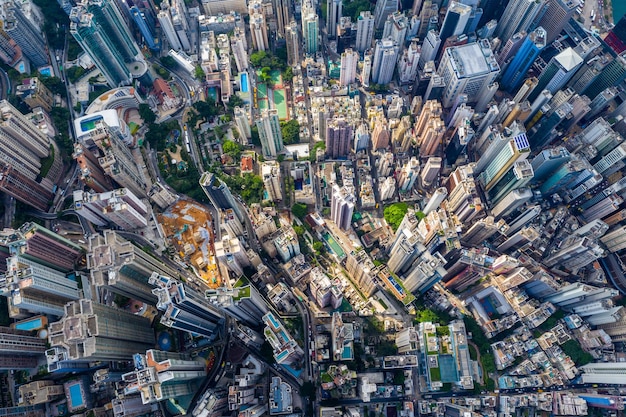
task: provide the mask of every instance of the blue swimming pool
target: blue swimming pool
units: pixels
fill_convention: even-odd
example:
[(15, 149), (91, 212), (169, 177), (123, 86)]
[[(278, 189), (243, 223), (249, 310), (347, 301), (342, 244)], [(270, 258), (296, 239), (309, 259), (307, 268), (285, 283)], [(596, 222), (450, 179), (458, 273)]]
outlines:
[(271, 313), (268, 317), (270, 321), (275, 328), (278, 328), (280, 325)]
[(241, 92), (246, 93), (248, 92), (248, 74), (244, 72), (240, 74), (240, 76)]
[(72, 404), (72, 409), (77, 409), (83, 406), (84, 406), (84, 400), (83, 398), (80, 384), (75, 384), (68, 387), (70, 396), (70, 400)]
[(35, 318), (37, 319), (22, 322), (18, 323), (15, 324), (15, 329), (29, 331), (41, 329), (43, 327), (42, 319), (40, 318)]

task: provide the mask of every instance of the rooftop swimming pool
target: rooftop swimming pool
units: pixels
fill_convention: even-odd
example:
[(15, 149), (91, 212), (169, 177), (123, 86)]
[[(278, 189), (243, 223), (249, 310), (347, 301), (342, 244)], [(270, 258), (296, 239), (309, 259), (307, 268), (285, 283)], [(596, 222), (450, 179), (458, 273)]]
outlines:
[(77, 409), (83, 406), (84, 406), (84, 401), (80, 384), (77, 383), (68, 387), (69, 394), (73, 409)]
[(241, 93), (246, 93), (249, 91), (248, 88), (248, 74), (244, 72), (240, 74)]

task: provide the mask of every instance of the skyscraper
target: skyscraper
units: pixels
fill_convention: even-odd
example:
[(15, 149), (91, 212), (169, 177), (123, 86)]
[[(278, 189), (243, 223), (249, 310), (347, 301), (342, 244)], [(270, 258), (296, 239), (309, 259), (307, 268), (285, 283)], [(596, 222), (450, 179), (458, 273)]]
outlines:
[(337, 34), (337, 26), (342, 16), (342, 7), (343, 5), (342, 0), (327, 0), (327, 10), (326, 25), (328, 36), (331, 38), (336, 38)]
[(503, 89), (512, 92), (520, 87), (528, 73), (528, 71), (540, 53), (546, 45), (546, 32), (542, 27), (538, 27), (528, 35), (520, 46), (513, 59), (506, 69), (502, 76), (500, 83)]
[(441, 43), (441, 39), (437, 30), (430, 30), (427, 34), (422, 45), (421, 55), (419, 59), (419, 65), (420, 69), (424, 69), (425, 64), (430, 61), (434, 61), (438, 53)]
[(147, 65), (139, 48), (132, 37), (130, 32), (116, 3), (111, 0), (88, 0), (72, 9), (70, 16), (70, 32), (102, 73), (109, 84), (113, 87), (130, 83), (133, 77), (137, 77), (143, 75), (147, 69)]
[(339, 82), (340, 86), (346, 86), (350, 84), (354, 83), (357, 73), (357, 65), (359, 60), (359, 56), (358, 52), (351, 49), (346, 49), (341, 55), (341, 67), (340, 78)]
[(418, 64), (420, 57), (421, 48), (417, 39), (413, 39), (407, 48), (403, 52), (398, 62), (398, 67), (399, 81), (402, 83), (411, 83), (415, 81), (418, 69)]
[(377, 29), (382, 29), (385, 22), (388, 16), (398, 10), (398, 0), (381, 0), (376, 2), (375, 11), (374, 9), (375, 27)]
[(616, 86), (626, 79), (626, 53), (622, 53), (616, 57), (607, 65), (601, 71), (587, 87), (581, 92), (592, 100), (607, 88)]
[(523, 31), (528, 32), (529, 28), (542, 17), (545, 12), (546, 6), (546, 0), (520, 0), (516, 1), (509, 1), (506, 8), (503, 13), (496, 30), (496, 36), (501, 39), (510, 39), (516, 33)]
[(105, 230), (103, 235), (99, 234), (92, 235), (89, 241), (89, 251), (87, 255), (87, 266), (91, 272), (91, 281), (93, 286), (104, 287), (115, 293), (131, 298), (152, 303), (157, 299), (152, 292), (152, 286), (147, 283), (153, 272), (157, 271), (161, 274), (168, 276), (178, 276), (177, 272), (154, 257), (148, 254), (130, 242), (123, 239), (114, 230)]
[(387, 39), (376, 41), (375, 46), (373, 63), (372, 68), (372, 82), (384, 85), (389, 83), (393, 79), (399, 48), (392, 39), (387, 38)]
[(4, 162), (0, 162), (0, 191), (1, 191), (34, 208), (42, 211), (46, 211), (51, 203), (54, 195), (48, 188), (33, 180), (27, 176), (16, 170), (14, 166), (9, 165)]
[(584, 60), (575, 50), (570, 47), (555, 56), (551, 59), (538, 77), (538, 83), (529, 97), (529, 101), (533, 102), (540, 95), (542, 91), (547, 90), (553, 94), (564, 86), (580, 67)]
[(538, 25), (543, 27), (546, 31), (546, 43), (548, 44), (557, 38), (573, 16), (577, 7), (578, 7), (582, 4), (579, 0), (548, 0), (547, 5), (547, 9), (541, 18), (538, 22)]
[(285, 36), (287, 51), (288, 64), (293, 67), (300, 66), (300, 45), (297, 22), (293, 19), (285, 28)]
[(452, 36), (463, 34), (470, 20), (470, 16), (473, 8), (463, 3), (452, 1), (447, 9), (447, 11), (440, 30), (440, 39), (445, 42), (445, 40)]
[(360, 13), (359, 17), (357, 19), (357, 32), (356, 36), (355, 49), (360, 52), (363, 52), (367, 49), (371, 47), (374, 31), (374, 17), (369, 11), (365, 11)]
[(385, 20), (382, 38), (391, 38), (399, 47), (403, 47), (405, 43), (406, 38), (409, 27), (409, 21), (405, 14), (399, 11), (396, 11), (388, 16), (386, 22)]
[(133, 390), (139, 391), (143, 404), (155, 403), (160, 401), (173, 400), (180, 396), (191, 396), (199, 389), (192, 382), (206, 376), (206, 360), (198, 355), (194, 360), (189, 355), (184, 353), (168, 352), (151, 349), (145, 351), (145, 355), (137, 353), (132, 356), (133, 362), (137, 368), (133, 371), (122, 375), (122, 387), (126, 384), (131, 385)]
[(250, 31), (252, 39), (253, 46), (256, 50), (260, 51), (264, 51), (269, 48), (268, 32), (267, 28), (268, 28), (266, 20), (264, 14), (256, 12), (250, 15)]
[[(170, 48), (178, 51), (182, 50), (182, 46), (179, 40), (170, 15), (167, 7), (158, 12), (157, 16), (161, 29), (165, 35)], [(166, 5), (168, 3), (161, 3)]]
[(525, 134), (521, 134), (508, 141), (508, 142), (502, 149), (489, 163), (484, 170), (479, 176), (479, 178), (485, 190), (488, 191), (493, 188), (504, 175), (513, 165), (517, 161), (525, 160), (530, 152), (530, 146)]
[(84, 145), (78, 142), (74, 144), (74, 151), (72, 156), (79, 168), (79, 179), (84, 185), (99, 193), (112, 190), (113, 186), (109, 177), (106, 176), (98, 161), (98, 158)]
[(266, 158), (275, 158), (284, 148), (283, 139), (278, 116), (277, 110), (273, 109), (263, 109), (256, 123), (258, 130), (263, 153)]
[(351, 226), (352, 214), (353, 214), (355, 205), (354, 200), (354, 196), (338, 186), (336, 184), (333, 188), (331, 202), (331, 217), (334, 223), (342, 230), (348, 230)]
[(492, 52), (489, 42), (482, 39), (479, 43), (472, 43), (445, 49), (438, 71), (439, 75), (443, 78), (446, 86), (442, 99), (443, 107), (450, 108), (460, 94), (467, 94), (469, 103), (476, 103), (481, 96), (486, 94), (489, 87), (499, 75), (500, 69)]
[(306, 7), (303, 6), (302, 15), (302, 31), (305, 44), (305, 50), (307, 54), (315, 54), (319, 48), (319, 20), (318, 16), (312, 8)]
[(154, 331), (150, 326), (150, 320), (123, 310), (97, 303), (91, 300), (82, 299), (65, 304), (65, 313), (60, 320), (49, 325), (49, 342), (51, 346), (63, 348), (67, 351), (68, 359), (84, 361), (128, 361), (134, 353), (147, 349), (154, 346), (155, 340)]
[(3, 14), (3, 29), (15, 42), (20, 48), (22, 52), (30, 61), (34, 66), (38, 67), (46, 65), (49, 60), (46, 48), (46, 44), (40, 31), (26, 15), (22, 11), (18, 2), (11, 1), (7, 1), (2, 4), (0, 12)]
[(27, 177), (32, 180), (36, 180), (40, 173), (41, 167), (40, 159), (48, 156), (50, 152), (50, 139), (43, 133), (29, 120), (6, 100), (0, 101), (0, 160), (8, 165), (14, 170)]
[(211, 203), (219, 213), (223, 210), (228, 209), (232, 209), (240, 221), (244, 220), (243, 214), (239, 206), (236, 202), (230, 190), (226, 184), (214, 174), (206, 172), (200, 179), (200, 184)]
[(76, 280), (67, 278), (66, 274), (20, 255), (13, 255), (7, 259), (7, 271), (5, 275), (5, 280), (0, 287), (0, 292), (9, 299), (9, 313), (11, 317), (24, 317), (24, 313), (41, 314), (56, 316), (63, 316), (65, 302), (79, 299), (81, 295)]
[(28, 222), (23, 224), (11, 237), (8, 243), (12, 253), (17, 254), (27, 259), (30, 259), (47, 266), (63, 272), (72, 272), (82, 256), (84, 251), (80, 245), (73, 242), (46, 228), (35, 223)]
[(291, 3), (287, 0), (272, 0), (273, 7), (277, 18), (277, 30), (280, 35), (285, 35), (286, 28), (290, 25), (290, 11)]
[(132, 17), (135, 23), (139, 29), (144, 40), (149, 49), (156, 51), (160, 50), (160, 44), (158, 38), (155, 37), (149, 25), (148, 24), (144, 13), (140, 11), (137, 6), (132, 6), (129, 10)]
[(345, 119), (339, 118), (333, 118), (327, 122), (326, 131), (326, 154), (333, 159), (345, 157), (349, 155), (354, 136), (353, 127)]
[(123, 230), (131, 230), (147, 226), (148, 207), (129, 190), (123, 188), (101, 193), (88, 193), (80, 190), (76, 190), (73, 195), (75, 208), (78, 215), (99, 226), (104, 226), (111, 223)]
[(164, 313), (160, 320), (165, 326), (203, 336), (212, 340), (216, 338), (224, 321), (224, 315), (207, 300), (203, 294), (172, 278), (153, 272), (147, 282), (156, 287), (151, 291), (157, 298), (156, 307)]

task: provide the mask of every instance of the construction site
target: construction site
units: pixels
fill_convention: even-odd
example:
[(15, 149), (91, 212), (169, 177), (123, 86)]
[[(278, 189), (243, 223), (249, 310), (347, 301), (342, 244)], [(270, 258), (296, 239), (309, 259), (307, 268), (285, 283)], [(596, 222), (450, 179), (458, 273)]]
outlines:
[(207, 287), (214, 289), (222, 286), (222, 279), (215, 255), (212, 219), (209, 211), (197, 203), (186, 200), (179, 200), (164, 213), (158, 216), (158, 220), (162, 227), (169, 244), (176, 249), (181, 261), (192, 266), (196, 274)]

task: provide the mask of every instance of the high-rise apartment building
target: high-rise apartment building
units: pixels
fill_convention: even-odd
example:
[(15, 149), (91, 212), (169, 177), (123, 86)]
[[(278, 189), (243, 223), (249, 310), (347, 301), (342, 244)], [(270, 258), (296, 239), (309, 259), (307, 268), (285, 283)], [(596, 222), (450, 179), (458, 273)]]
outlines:
[(422, 47), (421, 54), (419, 60), (419, 68), (424, 70), (424, 67), (427, 62), (434, 61), (437, 55), (442, 42), (439, 33), (436, 29), (431, 29), (427, 34), (423, 42)]
[(31, 110), (36, 107), (42, 107), (46, 112), (50, 112), (54, 103), (54, 97), (51, 91), (36, 77), (22, 79), (22, 83), (17, 85), (15, 94), (19, 97), (29, 106)]
[(206, 172), (200, 179), (200, 184), (211, 203), (219, 213), (223, 210), (232, 209), (240, 222), (244, 220), (244, 216), (240, 207), (237, 203), (230, 190), (226, 184), (214, 174)]
[(418, 63), (420, 59), (421, 49), (417, 39), (413, 39), (407, 48), (403, 52), (398, 61), (398, 76), (400, 83), (407, 84), (414, 82), (417, 76), (418, 67)]
[(354, 252), (347, 254), (346, 263), (346, 269), (352, 280), (358, 285), (360, 289), (366, 297), (371, 296), (377, 288), (373, 270), (375, 269), (374, 263), (365, 250)]
[(526, 186), (532, 179), (534, 174), (530, 162), (526, 160), (514, 162), (512, 167), (508, 170), (492, 188), (486, 193), (488, 198), (492, 205), (495, 205), (499, 202), (510, 192), (516, 189)]
[(132, 356), (133, 362), (137, 368), (133, 371), (122, 375), (122, 386), (126, 384), (132, 385), (132, 390), (138, 390), (143, 404), (148, 404), (168, 400), (174, 400), (178, 397), (194, 395), (198, 388), (193, 382), (206, 377), (206, 360), (199, 356), (193, 359), (186, 353), (167, 352), (151, 349), (146, 351), (145, 355), (137, 353)]
[[(165, 36), (171, 50), (172, 49), (178, 51), (182, 50), (182, 46), (178, 37), (171, 18), (167, 7), (162, 9), (158, 12), (157, 16), (161, 29)], [(165, 2), (161, 4), (168, 5)]]
[(263, 109), (260, 115), (256, 122), (257, 127), (264, 157), (269, 158), (275, 158), (284, 148), (282, 133), (277, 110), (273, 109)]
[(354, 133), (352, 125), (342, 118), (335, 118), (328, 121), (326, 127), (326, 153), (330, 158), (334, 159), (346, 157), (349, 155), (354, 136)]
[(0, 161), (0, 191), (5, 193), (26, 204), (40, 211), (46, 211), (54, 198), (54, 194), (46, 187), (32, 179), (28, 176), (17, 170), (15, 166), (7, 164), (6, 162)]
[(531, 27), (542, 17), (546, 7), (546, 0), (520, 0), (518, 1), (509, 1), (498, 23), (496, 31), (496, 35), (499, 39), (506, 40), (510, 39), (514, 34), (523, 31), (528, 32)]
[(49, 60), (45, 42), (40, 30), (36, 26), (23, 12), (18, 1), (5, 1), (0, 8), (0, 12), (3, 18), (3, 31), (18, 45), (22, 52), (35, 67), (40, 67), (48, 64)]
[(98, 157), (96, 157), (90, 149), (78, 142), (74, 144), (74, 151), (72, 156), (79, 168), (79, 178), (82, 183), (94, 191), (100, 193), (112, 190), (113, 186), (109, 177), (106, 176), (98, 161)]
[(285, 28), (285, 36), (287, 51), (288, 64), (293, 67), (300, 65), (300, 42), (298, 30), (298, 26), (295, 20), (292, 20)]
[(76, 190), (73, 195), (75, 209), (78, 215), (99, 226), (104, 226), (110, 223), (114, 224), (124, 230), (131, 230), (146, 227), (147, 225), (148, 206), (138, 198), (129, 190), (124, 188), (102, 193), (88, 193), (80, 190)]
[(134, 353), (147, 349), (154, 346), (155, 340), (154, 331), (150, 326), (150, 320), (123, 310), (97, 303), (91, 300), (82, 299), (66, 304), (64, 315), (60, 320), (49, 325), (49, 342), (52, 347), (64, 348), (67, 352), (68, 359), (78, 361), (128, 361)]
[(369, 11), (365, 11), (360, 13), (359, 17), (357, 19), (357, 31), (355, 45), (355, 49), (360, 52), (364, 52), (366, 50), (371, 47), (374, 33), (374, 17)]
[(333, 39), (337, 37), (337, 27), (342, 16), (342, 7), (343, 5), (342, 0), (327, 0), (327, 8), (326, 25), (328, 36)]
[(83, 255), (84, 251), (80, 245), (73, 242), (46, 228), (35, 223), (28, 222), (23, 224), (11, 237), (8, 243), (13, 253), (55, 269), (66, 273), (74, 270), (75, 266)]
[(271, 201), (282, 201), (283, 197), (282, 192), (282, 185), (280, 167), (279, 163), (272, 161), (264, 162), (261, 168), (261, 176), (263, 180), (265, 190), (266, 190), (268, 199)]
[(130, 242), (123, 239), (114, 230), (105, 230), (103, 235), (99, 234), (92, 235), (89, 241), (89, 251), (87, 255), (87, 266), (90, 270), (92, 285), (106, 288), (121, 295), (146, 302), (154, 303), (156, 299), (152, 292), (152, 286), (147, 282), (154, 271), (166, 276), (178, 276), (175, 270), (142, 250)]
[(500, 83), (503, 89), (512, 92), (520, 87), (527, 75), (530, 68), (543, 49), (546, 45), (546, 32), (542, 27), (538, 27), (527, 36), (521, 44), (512, 61), (510, 62), (502, 76)]
[(68, 278), (65, 273), (54, 269), (21, 255), (13, 255), (7, 259), (7, 271), (4, 276), (5, 280), (0, 287), (0, 292), (9, 299), (9, 316), (18, 318), (27, 317), (26, 313), (51, 315), (59, 317), (63, 315), (65, 303), (71, 300), (76, 300), (80, 298), (81, 294), (76, 280)]
[(390, 38), (401, 48), (404, 46), (408, 31), (409, 27), (409, 21), (405, 14), (401, 12), (397, 11), (388, 16), (385, 22), (382, 37), (383, 39)]
[(468, 103), (475, 103), (486, 94), (488, 89), (499, 75), (500, 68), (492, 52), (489, 42), (484, 39), (477, 43), (470, 43), (465, 45), (452, 47), (445, 49), (438, 71), (446, 86), (442, 99), (443, 107), (450, 108), (461, 93), (468, 96)]
[(397, 177), (399, 189), (403, 192), (410, 192), (413, 188), (419, 176), (420, 168), (419, 159), (413, 157), (405, 163), (398, 174)]
[(180, 42), (181, 46), (184, 51), (191, 51), (191, 43), (189, 38), (190, 30), (185, 2), (182, 0), (169, 0), (170, 4), (168, 10), (171, 17), (173, 27)]
[(250, 31), (252, 39), (252, 43), (255, 50), (260, 51), (264, 51), (269, 48), (268, 31), (268, 26), (264, 14), (256, 12), (250, 15)]
[(129, 84), (133, 78), (143, 75), (147, 69), (147, 65), (139, 48), (133, 38), (129, 28), (125, 22), (123, 16), (116, 3), (111, 0), (88, 0), (73, 8), (70, 14), (70, 33), (89, 56), (111, 86), (115, 86)]
[(269, 311), (267, 304), (257, 289), (253, 286), (244, 278), (240, 278), (232, 288), (221, 287), (216, 289), (207, 290), (205, 294), (208, 301), (216, 308), (220, 309), (222, 312), (235, 318), (240, 322), (253, 327), (258, 326), (261, 322), (263, 315)]
[(203, 294), (172, 278), (153, 272), (147, 282), (156, 288), (152, 289), (152, 293), (157, 297), (156, 307), (163, 312), (160, 322), (168, 327), (200, 335), (212, 340), (216, 338), (221, 330), (224, 319), (223, 314), (211, 304), (207, 300)]
[(341, 62), (340, 77), (339, 82), (340, 86), (346, 86), (351, 84), (355, 81), (357, 73), (357, 65), (359, 60), (359, 56), (358, 52), (351, 49), (346, 49), (341, 55)]
[(43, 133), (28, 119), (18, 110), (5, 100), (0, 101), (0, 161), (11, 167), (12, 170), (16, 171), (32, 180), (36, 180), (40, 173), (41, 167), (40, 159), (48, 156), (50, 152), (50, 138)]
[(302, 14), (302, 31), (305, 44), (305, 52), (308, 54), (315, 54), (319, 49), (319, 17), (311, 7), (303, 7)]
[(354, 195), (348, 193), (346, 190), (336, 185), (333, 188), (331, 202), (331, 218), (338, 227), (343, 230), (348, 230), (351, 226), (352, 215), (353, 215), (355, 205), (355, 201)]
[(84, 120), (78, 119), (75, 125), (82, 126), (90, 121), (93, 127), (81, 140), (83, 141), (92, 140), (104, 155), (98, 159), (100, 165), (106, 174), (117, 182), (121, 186), (128, 189), (137, 196), (142, 197), (146, 196), (146, 190), (147, 186), (143, 175), (143, 171), (139, 168), (129, 148), (121, 139), (121, 131), (118, 131), (118, 127), (109, 125), (106, 119), (100, 116), (96, 116)]
[(385, 22), (388, 16), (398, 10), (398, 0), (382, 0), (376, 2), (375, 11), (374, 9), (375, 29), (382, 29)]
[(375, 41), (374, 57), (372, 67), (372, 82), (384, 85), (389, 83), (393, 78), (398, 57), (399, 47), (392, 39), (388, 38), (386, 39)]

